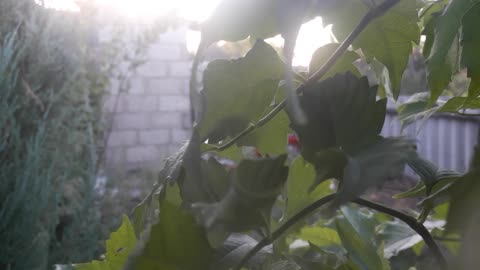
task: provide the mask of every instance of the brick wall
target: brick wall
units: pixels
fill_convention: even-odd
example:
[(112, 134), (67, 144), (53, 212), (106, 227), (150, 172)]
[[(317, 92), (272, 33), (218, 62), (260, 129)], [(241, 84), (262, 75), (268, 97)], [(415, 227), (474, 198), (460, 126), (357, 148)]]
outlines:
[(191, 60), (186, 48), (186, 37), (184, 29), (162, 34), (155, 43), (151, 45), (147, 54), (148, 61), (137, 70), (136, 74), (130, 82), (130, 88), (128, 93), (117, 93), (113, 90), (105, 102), (105, 110), (109, 116), (112, 127), (108, 140), (105, 158), (107, 170), (122, 171), (144, 168), (158, 169), (163, 159), (169, 156), (177, 150), (181, 144), (189, 138), (190, 128), (188, 88), (188, 82), (190, 74)]

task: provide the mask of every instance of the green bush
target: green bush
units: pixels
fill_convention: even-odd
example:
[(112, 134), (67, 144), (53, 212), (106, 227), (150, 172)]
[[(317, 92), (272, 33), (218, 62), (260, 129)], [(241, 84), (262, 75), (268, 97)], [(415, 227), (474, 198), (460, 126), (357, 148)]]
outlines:
[(93, 187), (98, 169), (101, 165), (102, 144), (105, 124), (102, 117), (102, 98), (108, 89), (111, 78), (120, 79), (129, 71), (119, 72), (114, 69), (120, 60), (132, 66), (138, 65), (137, 59), (145, 40), (132, 46), (138, 49), (125, 62), (125, 55), (131, 55), (118, 39), (119, 31), (106, 41), (100, 41), (98, 37), (99, 25), (94, 19), (95, 11), (92, 6), (85, 5), (80, 12), (69, 12), (46, 9), (30, 0), (8, 0), (0, 2), (0, 208), (0, 269), (46, 269), (57, 263), (88, 260), (101, 253), (99, 209), (95, 204)]

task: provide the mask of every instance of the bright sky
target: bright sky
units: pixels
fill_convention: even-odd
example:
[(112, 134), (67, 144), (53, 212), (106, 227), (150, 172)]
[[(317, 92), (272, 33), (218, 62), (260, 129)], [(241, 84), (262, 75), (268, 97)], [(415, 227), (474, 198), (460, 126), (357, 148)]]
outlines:
[[(154, 18), (175, 10), (185, 19), (200, 22), (206, 20), (216, 6), (221, 0), (158, 0), (95, 0), (100, 4), (111, 8), (128, 17), (149, 18)], [(330, 27), (324, 28), (320, 17), (302, 25), (297, 42), (293, 63), (295, 66), (308, 66), (311, 56), (315, 49), (325, 44), (332, 42), (332, 37)], [(78, 9), (75, 4), (75, 0), (43, 0), (47, 6), (59, 9), (74, 10)], [(198, 33), (193, 33), (190, 31), (187, 35), (187, 46), (190, 51), (194, 51), (197, 46), (200, 37)], [(270, 38), (270, 42), (280, 45), (284, 42), (280, 37)], [(42, 0), (36, 0), (38, 3)]]

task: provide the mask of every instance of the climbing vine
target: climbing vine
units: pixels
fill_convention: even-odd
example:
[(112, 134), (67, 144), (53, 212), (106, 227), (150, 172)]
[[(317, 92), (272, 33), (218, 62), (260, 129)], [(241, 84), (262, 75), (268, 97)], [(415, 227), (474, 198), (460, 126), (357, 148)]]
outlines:
[[(399, 105), (399, 115), (404, 125), (437, 113), (468, 114), (468, 110), (480, 108), (480, 52), (480, 33), (474, 29), (480, 22), (480, 1), (462, 0), (419, 1), (409, 0), (359, 1), (224, 0), (202, 28), (202, 41), (193, 64), (194, 75), (206, 47), (219, 40), (237, 41), (249, 38), (253, 46), (243, 58), (211, 61), (203, 73), (201, 89), (196, 89), (198, 77), (192, 75), (191, 94), (193, 126), (192, 137), (175, 155), (168, 159), (151, 194), (137, 207), (107, 242), (107, 251), (104, 260), (75, 265), (76, 269), (406, 269), (474, 269), (480, 260), (474, 256), (480, 234), (475, 227), (480, 218), (475, 208), (479, 199), (479, 154), (475, 152), (469, 172), (462, 174), (442, 169), (417, 154), (414, 140), (404, 137), (385, 137), (380, 135), (385, 119), (387, 98), (397, 99), (400, 93), (402, 77), (413, 47), (421, 47), (425, 59), (430, 92), (414, 95), (409, 102)], [(319, 15), (325, 24), (332, 24), (333, 33), (341, 43), (326, 44), (313, 54), (308, 73), (295, 72), (290, 65), (294, 46), (301, 24)], [(420, 197), (419, 213), (413, 211), (406, 213), (364, 198), (369, 189), (401, 177), (405, 167), (410, 167), (421, 180), (415, 187), (394, 197)], [(465, 68), (470, 79), (469, 89), (464, 95), (449, 98), (446, 102), (437, 102), (439, 95), (449, 95), (446, 89), (453, 75)], [(285, 41), (283, 55), (279, 55), (264, 39), (281, 34)], [(375, 79), (370, 79), (354, 65), (360, 60), (369, 65)], [(298, 148), (298, 153), (286, 146), (287, 138)], [(425, 254), (435, 262), (423, 262)]]

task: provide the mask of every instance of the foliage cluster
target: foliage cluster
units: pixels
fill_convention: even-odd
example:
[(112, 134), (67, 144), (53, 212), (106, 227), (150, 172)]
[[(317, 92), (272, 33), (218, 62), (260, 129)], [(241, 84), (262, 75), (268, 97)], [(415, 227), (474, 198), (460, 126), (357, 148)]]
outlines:
[[(479, 223), (478, 205), (480, 156), (476, 150), (469, 173), (464, 174), (443, 170), (417, 154), (414, 141), (403, 137), (381, 137), (380, 132), (384, 122), (387, 96), (397, 99), (401, 86), (401, 79), (414, 45), (421, 45), (426, 61), (429, 95), (415, 95), (410, 102), (400, 106), (399, 111), (404, 124), (439, 112), (460, 113), (464, 110), (480, 108), (479, 32), (474, 30), (480, 22), (480, 1), (464, 0), (415, 1), (409, 0), (359, 1), (355, 0), (329, 1), (250, 0), (238, 1), (224, 0), (203, 27), (200, 49), (193, 66), (191, 93), (194, 123), (192, 137), (175, 155), (168, 159), (153, 190), (107, 242), (107, 252), (102, 260), (75, 265), (75, 269), (216, 269), (362, 269), (476, 269), (480, 262), (475, 253), (480, 235), (475, 225)], [(290, 66), (295, 39), (301, 24), (315, 16), (322, 16), (324, 22), (333, 25), (333, 33), (342, 43), (323, 46), (314, 53), (308, 74), (294, 73)], [(422, 179), (416, 187), (395, 197), (421, 197), (421, 213), (404, 213), (361, 197), (369, 188), (397, 178), (408, 165)], [(249, 37), (254, 44), (246, 55), (238, 59), (211, 61), (204, 72), (201, 91), (196, 90), (196, 69), (204, 49), (217, 40), (239, 41)], [(459, 69), (465, 69), (471, 81), (467, 93), (437, 104), (437, 100)], [(289, 159), (285, 145), (289, 133), (298, 135), (301, 147), (300, 155)], [(285, 41), (283, 59), (263, 39), (281, 33)], [(370, 81), (356, 69), (354, 61), (364, 60), (377, 75)], [(246, 146), (257, 148), (255, 157), (242, 155)], [(236, 161), (235, 165), (223, 166), (224, 158)], [(424, 44), (420, 44), (422, 34), (426, 37)]]
[[(101, 252), (99, 243), (101, 239), (98, 207), (94, 203), (94, 186), (101, 159), (103, 139), (106, 125), (102, 117), (103, 97), (110, 86), (111, 78), (122, 81), (121, 88), (125, 88), (126, 77), (139, 62), (141, 55), (150, 39), (151, 33), (128, 39), (123, 37), (127, 28), (120, 26), (111, 27), (109, 36), (100, 40), (99, 36), (106, 26), (100, 27), (95, 8), (87, 1), (83, 1), (80, 12), (72, 12), (47, 9), (32, 0), (8, 0), (0, 2), (0, 205), (0, 269), (50, 269), (53, 264), (90, 260)], [(119, 63), (126, 65), (128, 69), (118, 70)]]

